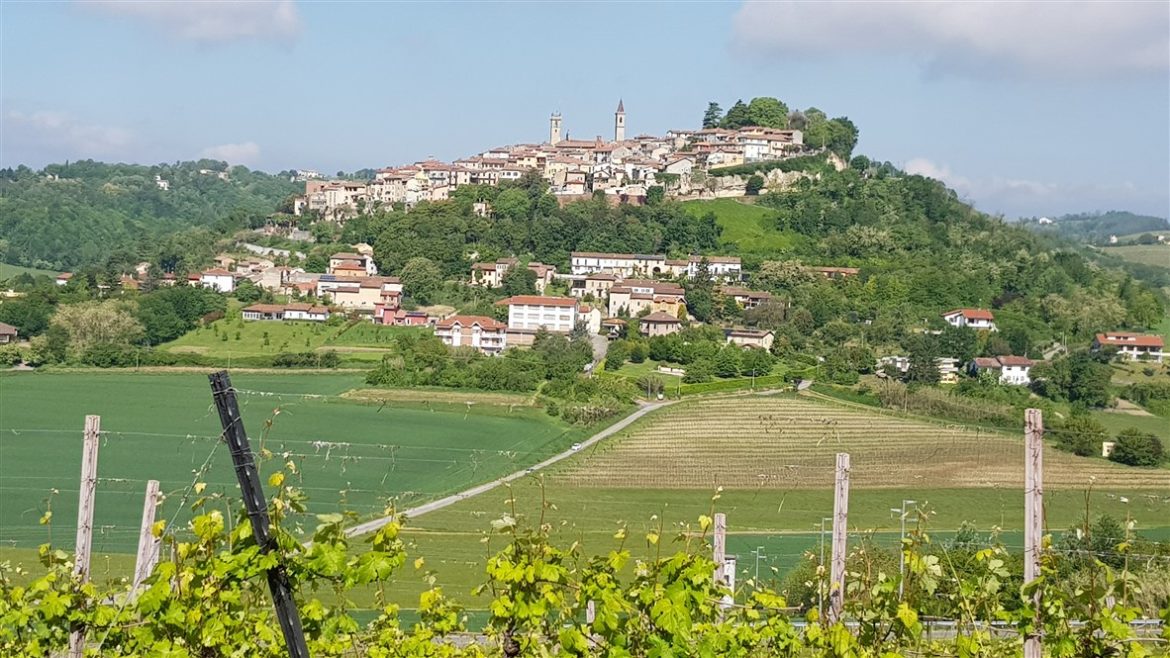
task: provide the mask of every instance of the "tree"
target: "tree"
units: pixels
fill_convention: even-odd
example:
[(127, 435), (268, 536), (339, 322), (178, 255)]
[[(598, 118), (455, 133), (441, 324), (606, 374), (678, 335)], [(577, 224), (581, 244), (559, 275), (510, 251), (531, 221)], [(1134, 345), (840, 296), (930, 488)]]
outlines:
[(660, 185), (654, 185), (647, 188), (646, 201), (647, 206), (653, 207), (661, 204), (665, 198), (665, 189)]
[(778, 329), (784, 322), (786, 318), (787, 306), (784, 301), (775, 298), (771, 298), (752, 308), (746, 309), (743, 314), (745, 325), (772, 330)]
[(537, 276), (535, 272), (527, 267), (519, 264), (510, 268), (505, 274), (501, 282), (501, 288), (503, 293), (508, 296), (525, 295), (536, 294), (536, 287), (535, 285)]
[(722, 378), (729, 378), (739, 376), (741, 365), (741, 350), (737, 345), (731, 344), (727, 344), (717, 352), (714, 358), (714, 367), (715, 375)]
[(528, 217), (531, 207), (531, 201), (528, 194), (522, 189), (512, 188), (501, 191), (492, 204), (493, 210), (496, 216), (504, 219), (519, 220)]
[(403, 285), (403, 292), (416, 302), (423, 305), (432, 303), (434, 296), (442, 286), (442, 271), (435, 262), (425, 257), (418, 256), (407, 260), (401, 271), (400, 277)]
[(1088, 413), (1082, 410), (1078, 411), (1075, 409), (1063, 426), (1051, 430), (1055, 437), (1055, 443), (1056, 447), (1082, 457), (1088, 457), (1097, 454), (1103, 442), (1109, 439), (1108, 433), (1102, 424), (1095, 419)]
[(1111, 399), (1110, 384), (1112, 372), (1108, 365), (1096, 361), (1087, 353), (1082, 352), (1057, 358), (1049, 362), (1039, 364), (1033, 371), (1033, 390), (1039, 394), (1057, 401), (1067, 401), (1085, 406), (1098, 408), (1106, 406)]
[(69, 336), (69, 348), (74, 356), (80, 357), (91, 350), (112, 347), (124, 347), (138, 342), (144, 335), (143, 325), (130, 313), (126, 304), (113, 300), (102, 302), (86, 302), (61, 307), (54, 316), (52, 322), (55, 327), (63, 328)]
[(760, 191), (765, 186), (765, 181), (763, 177), (757, 174), (755, 174), (749, 177), (745, 185), (745, 191), (747, 195), (752, 196), (758, 195)]
[(774, 366), (775, 359), (767, 350), (750, 348), (743, 351), (741, 359), (741, 371), (743, 375), (759, 377), (770, 374)]
[(715, 366), (712, 360), (708, 358), (702, 358), (694, 361), (686, 367), (683, 379), (683, 383), (699, 383), (711, 381), (715, 373)]
[(1168, 459), (1161, 441), (1156, 435), (1133, 428), (1128, 428), (1117, 435), (1114, 448), (1108, 459), (1116, 462), (1132, 466), (1157, 466)]
[(748, 120), (750, 125), (782, 129), (787, 127), (788, 115), (789, 111), (786, 105), (774, 97), (758, 97), (751, 100), (747, 109)]
[(720, 128), (737, 129), (751, 124), (748, 106), (741, 100), (737, 100), (731, 109), (729, 109), (720, 123)]
[(938, 353), (936, 342), (926, 335), (918, 335), (909, 341), (909, 367), (907, 373), (907, 381), (911, 383), (926, 384), (937, 384), (941, 378), (937, 362)]
[(252, 282), (248, 280), (242, 280), (236, 287), (233, 293), (237, 300), (246, 304), (250, 304), (259, 300), (263, 294), (263, 290), (261, 289)]
[(723, 110), (717, 102), (711, 101), (708, 105), (707, 109), (703, 116), (702, 125), (704, 129), (715, 128), (719, 126), (723, 118)]
[(607, 371), (615, 371), (621, 368), (629, 357), (630, 351), (626, 341), (616, 341), (609, 346), (606, 353), (604, 368)]

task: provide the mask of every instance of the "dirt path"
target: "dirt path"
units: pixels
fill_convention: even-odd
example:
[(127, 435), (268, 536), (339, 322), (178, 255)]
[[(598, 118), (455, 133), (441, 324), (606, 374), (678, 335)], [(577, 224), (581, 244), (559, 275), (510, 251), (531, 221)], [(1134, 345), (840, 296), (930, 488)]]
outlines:
[[(525, 469), (431, 502), (399, 512), (398, 516), (413, 518), (445, 508), (463, 500), (476, 496), (555, 464), (572, 456), (583, 450), (592, 446), (624, 429), (642, 417), (658, 409), (674, 404), (676, 401), (664, 401), (644, 405), (620, 421), (595, 434), (581, 443), (575, 450), (571, 448)], [(376, 531), (391, 521), (395, 517), (387, 516), (351, 527), (346, 530), (346, 535), (352, 537), (368, 534)]]

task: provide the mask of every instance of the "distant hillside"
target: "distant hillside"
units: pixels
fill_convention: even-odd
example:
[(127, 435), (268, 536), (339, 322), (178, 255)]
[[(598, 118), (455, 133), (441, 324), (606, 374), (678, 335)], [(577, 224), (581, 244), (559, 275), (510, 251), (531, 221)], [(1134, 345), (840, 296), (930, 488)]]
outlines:
[(209, 228), (219, 234), (235, 228), (259, 224), (300, 187), (283, 175), (271, 175), (211, 160), (150, 166), (102, 163), (89, 160), (49, 166), (38, 172), (24, 166), (0, 171), (0, 260), (16, 265), (58, 271), (102, 263), (114, 251), (145, 259), (153, 255), (160, 239), (193, 228)]
[(1053, 234), (1070, 239), (1096, 244), (1108, 243), (1110, 236), (1133, 236), (1137, 234), (1170, 230), (1170, 222), (1165, 218), (1136, 214), (1125, 211), (1102, 212), (1065, 215), (1055, 219), (1037, 218), (1021, 220), (1021, 225), (1034, 231)]

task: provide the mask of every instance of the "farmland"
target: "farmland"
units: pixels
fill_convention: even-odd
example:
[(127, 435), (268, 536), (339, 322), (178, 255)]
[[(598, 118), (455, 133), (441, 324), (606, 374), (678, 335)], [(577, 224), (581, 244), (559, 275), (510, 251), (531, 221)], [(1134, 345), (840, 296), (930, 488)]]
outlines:
[[(225, 494), (232, 502), (237, 498), (235, 478), (226, 449), (217, 449), (219, 427), (206, 377), (199, 374), (24, 374), (0, 375), (0, 481), (0, 545), (26, 547), (45, 542), (52, 532), (57, 544), (72, 544), (69, 531), (37, 524), (50, 499), (55, 521), (68, 528), (76, 509), (82, 420), (85, 414), (102, 415), (103, 441), (99, 458), (95, 551), (133, 551), (145, 480), (158, 478), (167, 497), (159, 517), (184, 522), (180, 509), (194, 480), (207, 484), (203, 495)], [(338, 395), (361, 384), (355, 375), (309, 373), (281, 375), (237, 375), (233, 380), (253, 442), (298, 465), (296, 483), (310, 495), (310, 514), (346, 508), (368, 517), (379, 514), (389, 499), (402, 506), (436, 497), (516, 470), (563, 449), (586, 433), (527, 406), (381, 400), (364, 403)]]
[(1170, 245), (1163, 244), (1155, 245), (1138, 245), (1111, 247), (1102, 248), (1105, 253), (1136, 263), (1170, 268)]
[(56, 277), (59, 272), (53, 271), (21, 266), (4, 263), (0, 263), (0, 281), (6, 281), (11, 278), (26, 273), (33, 276), (45, 276)]

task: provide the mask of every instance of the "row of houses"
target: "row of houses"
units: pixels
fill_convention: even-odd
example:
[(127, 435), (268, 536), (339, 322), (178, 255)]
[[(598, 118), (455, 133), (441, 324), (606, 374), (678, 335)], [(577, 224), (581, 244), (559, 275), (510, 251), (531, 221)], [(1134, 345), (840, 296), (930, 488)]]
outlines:
[(574, 276), (584, 276), (592, 274), (609, 274), (621, 277), (695, 278), (704, 262), (711, 277), (738, 282), (742, 277), (742, 260), (736, 256), (692, 255), (685, 259), (669, 259), (663, 254), (650, 255), (597, 252), (571, 252), (570, 257), (570, 273)]

